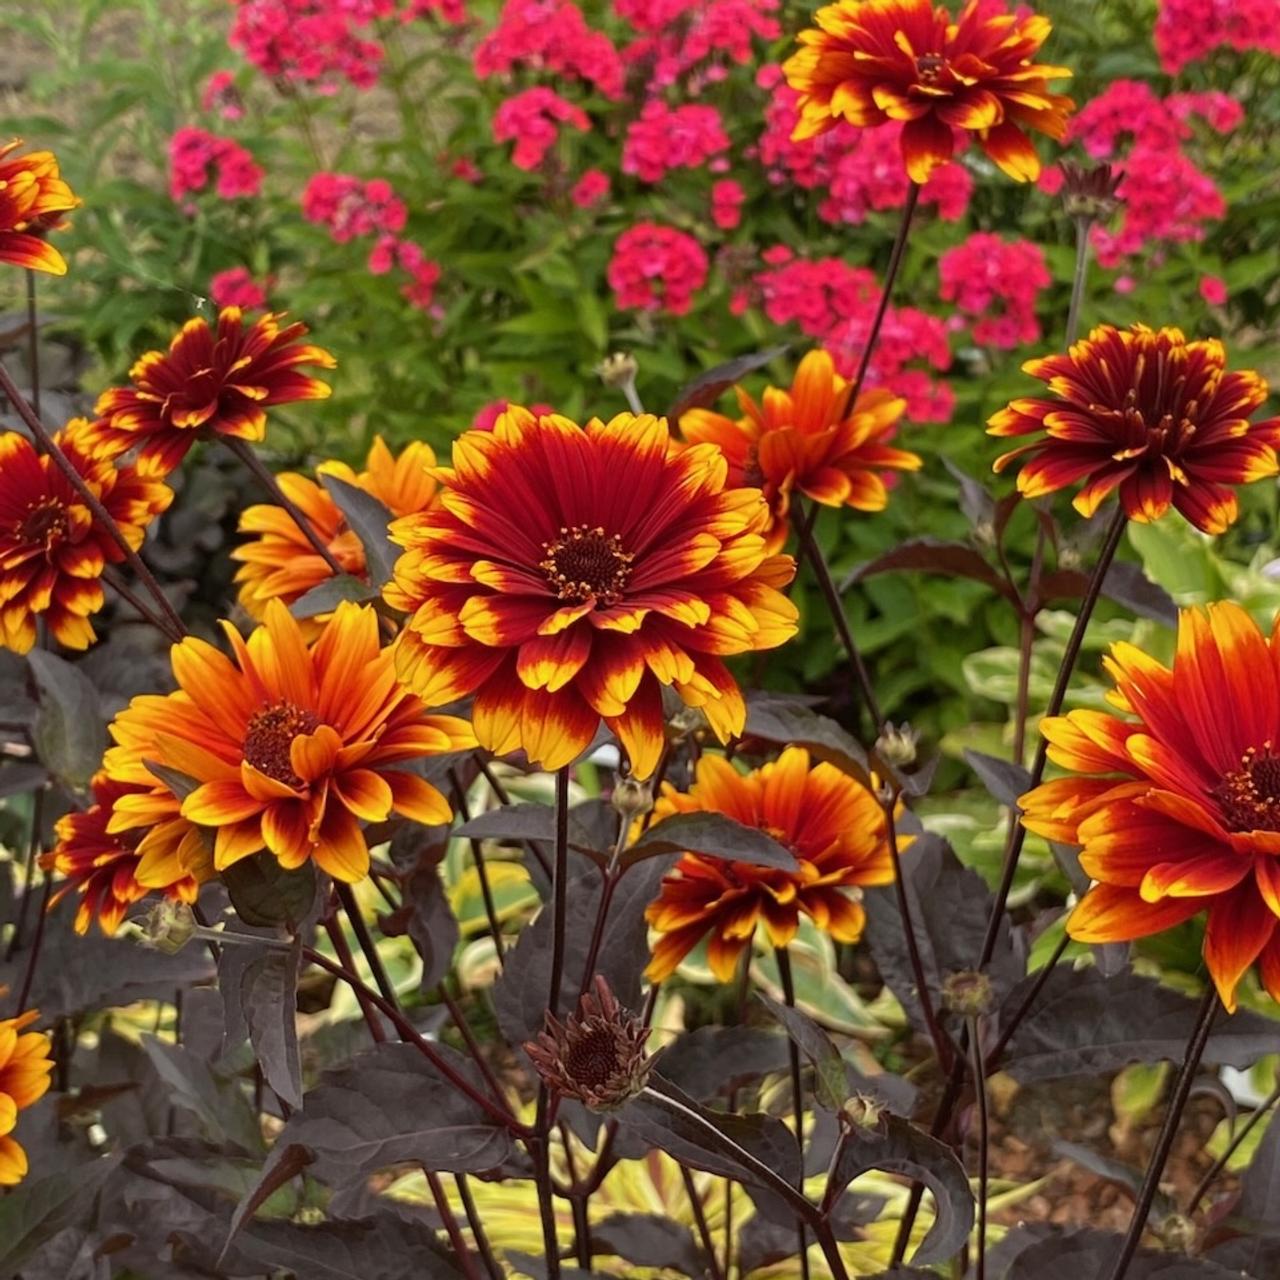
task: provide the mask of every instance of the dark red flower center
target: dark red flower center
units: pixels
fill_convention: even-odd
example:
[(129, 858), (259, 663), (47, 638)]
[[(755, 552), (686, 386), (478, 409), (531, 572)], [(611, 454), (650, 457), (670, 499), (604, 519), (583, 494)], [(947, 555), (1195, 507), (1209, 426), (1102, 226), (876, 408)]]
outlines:
[(606, 535), (603, 528), (583, 525), (561, 529), (558, 539), (543, 544), (545, 559), (539, 563), (550, 585), (562, 600), (582, 602), (592, 600), (606, 607), (620, 602), (629, 577), (634, 556), (623, 551), (619, 535)]
[(65, 508), (57, 499), (49, 498), (32, 504), (18, 528), (18, 536), (23, 542), (43, 544), (47, 547), (63, 538), (68, 530), (68, 523)]
[(576, 1084), (586, 1087), (601, 1087), (611, 1082), (626, 1065), (620, 1061), (617, 1038), (609, 1027), (592, 1027), (585, 1029), (576, 1029), (571, 1034), (564, 1060), (565, 1074)]
[(321, 723), (318, 716), (313, 712), (283, 701), (256, 713), (249, 722), (242, 746), (244, 759), (264, 774), (297, 790), (304, 785), (303, 780), (292, 770), (291, 747), (294, 739), (300, 735), (313, 733)]
[(1225, 775), (1212, 794), (1218, 804), (1227, 828), (1234, 831), (1270, 830), (1280, 832), (1280, 756), (1273, 751), (1271, 742), (1266, 742), (1262, 748), (1250, 748), (1241, 759), (1241, 768)]
[(946, 66), (946, 60), (942, 55), (934, 53), (927, 53), (916, 58), (916, 71), (921, 81), (927, 84), (933, 84), (939, 79)]

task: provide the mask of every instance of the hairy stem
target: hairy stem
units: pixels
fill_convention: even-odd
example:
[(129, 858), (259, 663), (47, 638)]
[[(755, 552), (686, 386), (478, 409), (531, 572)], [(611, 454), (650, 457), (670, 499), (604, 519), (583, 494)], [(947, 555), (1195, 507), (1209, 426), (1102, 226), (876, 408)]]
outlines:
[(978, 1208), (975, 1280), (986, 1280), (986, 1246), (988, 1201), (989, 1127), (988, 1103), (983, 1056), (978, 1017), (969, 1017), (968, 1022), (968, 1035), (978, 1120), (978, 1185), (977, 1204)]
[[(549, 1163), (549, 1142), (545, 1134), (528, 1143), (534, 1166), (536, 1187), (544, 1245), (544, 1260), (546, 1264), (548, 1280), (559, 1280), (561, 1273), (559, 1244)], [(545, 1088), (542, 1092), (545, 1097)]]
[[(324, 920), (324, 927), (340, 964), (353, 975), (356, 973), (355, 961), (339, 921), (331, 915)], [(386, 1039), (386, 1031), (379, 1020), (374, 1006), (353, 985), (353, 989), (363, 1017), (375, 1043), (383, 1043)]]
[(726, 1280), (716, 1253), (715, 1245), (705, 1213), (703, 1205), (691, 1172), (683, 1163), (679, 1165), (683, 1183), (690, 1205), (710, 1280)]
[(26, 293), (28, 336), (28, 360), (31, 403), (34, 413), (39, 417), (41, 413), (41, 375), (39, 351), (37, 292), (36, 273), (28, 268), (26, 272)]
[[(1021, 604), (1019, 659), (1012, 756), (1013, 762), (1021, 767), (1024, 760), (1027, 724), (1029, 715), (1030, 678), (1035, 634), (1035, 625), (1046, 540), (1044, 524), (1037, 520), (1036, 540), (1028, 580), (1027, 593)], [(1017, 813), (1010, 813), (1010, 821), (1017, 823)]]
[(44, 937), (48, 912), (53, 886), (53, 875), (47, 875), (38, 912), (31, 952), (28, 958), (21, 987), (17, 999), (15, 1015), (20, 1015), (26, 1010), (35, 975)]
[(797, 525), (801, 545), (813, 569), (829, 612), (847, 656), (862, 700), (873, 722), (873, 737), (884, 727), (885, 719), (873, 689), (869, 674), (851, 629), (832, 575), (812, 530), (803, 525)]
[[(1127, 524), (1127, 517), (1123, 506), (1118, 505), (1108, 529), (1072, 631), (1045, 715), (1050, 718), (1060, 713), (1078, 659), (1089, 622), (1098, 601), (1107, 572), (1114, 558)], [(1000, 923), (1011, 891), (1026, 833), (1025, 828), (1019, 820), (1011, 826), (999, 884), (989, 915), (982, 949), (977, 968), (984, 969), (994, 953)], [(1034, 760), (1030, 784), (1033, 789), (1042, 782), (1047, 760), (1047, 740), (1041, 736)]]
[(903, 873), (894, 812), (896, 798), (891, 793), (883, 806), (886, 828), (886, 838), (893, 862), (895, 894), (913, 978), (925, 1023), (939, 1063), (943, 1070), (949, 1069), (954, 1057), (952, 1045), (937, 1018), (917, 939), (911, 907)]
[(165, 630), (173, 642), (181, 641), (187, 633), (185, 625), (149, 570), (128, 542), (118, 525), (79, 472), (56, 443), (39, 418), (17, 389), (7, 371), (0, 364), (0, 390), (9, 401), (32, 435), (39, 448), (48, 455), (73, 489), (89, 509), (94, 519), (118, 547), (126, 563), (155, 600), (165, 623)]
[[(804, 1102), (799, 1045), (788, 1035), (789, 1064), (796, 1140), (802, 1167), (804, 1159)], [(788, 950), (785, 946), (774, 949), (784, 996), (784, 1002), (788, 1008), (795, 1008), (795, 996), (794, 979)], [(802, 1280), (808, 1280), (809, 1274), (807, 1234), (804, 1223), (797, 1219), (797, 1240)]]
[(248, 442), (231, 436), (219, 436), (220, 440), (259, 482), (275, 504), (282, 508), (333, 573), (339, 575), (345, 572), (343, 568), (307, 517), (282, 489), (276, 476), (266, 467)]
[(465, 1173), (458, 1172), (453, 1175), (458, 1192), (474, 1241), (483, 1261), (490, 1280), (504, 1280), (505, 1274), (497, 1259), (486, 1233)]
[(1088, 271), (1089, 251), (1089, 233), (1093, 219), (1078, 216), (1075, 220), (1076, 244), (1076, 252), (1071, 296), (1066, 327), (1065, 341), (1068, 348), (1074, 344), (1078, 336), (1081, 308)]
[(910, 228), (920, 193), (920, 184), (911, 181), (890, 256), (878, 305), (853, 379), (848, 390), (840, 418), (844, 418), (854, 407), (866, 377), (878, 340), (904, 254)]
[[(500, 967), (505, 967), (505, 955), (499, 922), (481, 841), (471, 838), (469, 845), (480, 886), (486, 918)], [(455, 800), (455, 807), (464, 824), (470, 820), (471, 815), (466, 793), (456, 768), (451, 768), (450, 773)]]
[(458, 1223), (453, 1212), (438, 1174), (423, 1164), (422, 1168), (453, 1253), (459, 1264), (466, 1280), (479, 1280), (479, 1275), (475, 1268), (471, 1252), (467, 1248)]
[(1166, 1163), (1208, 1039), (1220, 1003), (1216, 989), (1211, 984), (1202, 1001), (1198, 1015), (1155, 1147), (1140, 1189), (1131, 1221), (1118, 1258), (1110, 1273), (1110, 1280), (1122, 1280), (1137, 1250)]
[(567, 916), (569, 770), (566, 766), (557, 771), (556, 778), (554, 863), (551, 906), (553, 938), (547, 1009), (553, 1017), (558, 1015), (565, 960)]

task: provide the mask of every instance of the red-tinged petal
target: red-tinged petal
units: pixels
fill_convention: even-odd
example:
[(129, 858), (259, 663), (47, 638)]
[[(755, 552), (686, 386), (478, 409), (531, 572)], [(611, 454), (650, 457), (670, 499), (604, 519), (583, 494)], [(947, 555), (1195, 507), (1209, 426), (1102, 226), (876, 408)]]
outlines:
[(335, 775), (330, 782), (331, 803), (335, 800), (343, 805), (357, 817), (369, 822), (383, 822), (390, 814), (393, 804), (392, 788), (382, 776), (370, 769), (350, 769)]
[(1104, 884), (1095, 884), (1073, 911), (1067, 922), (1067, 931), (1073, 939), (1088, 943), (1127, 941), (1158, 933), (1182, 923), (1204, 909), (1204, 902), (1194, 898), (1167, 898), (1154, 904), (1144, 902), (1137, 890)]
[(1276, 930), (1277, 920), (1251, 882), (1214, 901), (1210, 908), (1204, 943), (1205, 960), (1227, 1012), (1234, 1012), (1237, 1006), (1236, 989), (1241, 979), (1271, 940)]
[(368, 875), (370, 861), (367, 843), (356, 819), (344, 808), (330, 803), (320, 828), (312, 856), (318, 867), (343, 883), (356, 883)]
[(301, 866), (310, 857), (311, 845), (309, 832), (310, 822), (307, 804), (299, 800), (291, 802), (282, 801), (271, 804), (264, 812), (261, 825), (262, 836), (267, 848), (287, 869)]
[(1033, 182), (1038, 179), (1041, 171), (1040, 159), (1031, 141), (1019, 126), (1011, 121), (1006, 120), (987, 131), (981, 142), (983, 150), (1008, 176), (1019, 182)]
[(608, 726), (616, 735), (627, 754), (632, 774), (640, 780), (648, 779), (656, 769), (665, 746), (665, 724), (662, 705), (661, 686), (650, 676), (642, 680), (636, 693), (622, 714), (605, 718)]
[(531, 762), (550, 772), (569, 764), (591, 745), (599, 725), (599, 716), (571, 686), (556, 693), (532, 690), (526, 692), (522, 706), (520, 730), (521, 744)]
[(399, 814), (426, 826), (440, 825), (451, 821), (452, 811), (448, 801), (435, 787), (416, 775), (401, 770), (389, 770), (382, 775), (392, 791), (392, 808)]
[(203, 826), (219, 827), (240, 822), (261, 813), (264, 804), (262, 800), (250, 794), (238, 779), (207, 782), (196, 788), (181, 803), (181, 814), (189, 820)]
[(1139, 889), (1145, 902), (1154, 902), (1166, 897), (1212, 897), (1233, 889), (1252, 872), (1251, 859), (1227, 852), (1212, 852), (1172, 862), (1159, 862), (1146, 873)]
[(950, 128), (934, 115), (930, 114), (904, 123), (901, 138), (901, 146), (909, 177), (914, 182), (922, 184), (928, 181), (934, 169), (950, 161), (954, 152), (954, 137)]
[(336, 731), (328, 725), (320, 725), (313, 733), (296, 735), (290, 744), (290, 762), (294, 773), (305, 782), (313, 782), (326, 776), (333, 767), (342, 744), (342, 740)]
[(517, 658), (517, 672), (522, 682), (531, 689), (544, 689), (552, 693), (569, 684), (581, 670), (592, 654), (592, 630), (588, 627), (576, 627), (552, 636), (540, 636), (523, 643), (519, 648)]

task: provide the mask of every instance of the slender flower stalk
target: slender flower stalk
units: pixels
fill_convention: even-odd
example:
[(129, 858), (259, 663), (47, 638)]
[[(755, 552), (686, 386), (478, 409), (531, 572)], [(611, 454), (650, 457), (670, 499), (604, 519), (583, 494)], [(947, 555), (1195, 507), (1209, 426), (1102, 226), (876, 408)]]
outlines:
[(29, 383), (31, 394), (31, 405), (38, 418), (41, 414), (41, 374), (39, 352), (38, 317), (36, 276), (34, 270), (28, 269), (26, 283)]
[(1109, 1280), (1123, 1280), (1137, 1250), (1187, 1101), (1220, 1004), (1217, 991), (1211, 984), (1202, 1001), (1195, 1025), (1170, 1100), (1161, 1130), (1142, 1182), (1128, 1230), (1118, 1258), (1109, 1275)]
[(966, 1021), (971, 1057), (971, 1066), (976, 1103), (978, 1130), (978, 1190), (977, 1197), (978, 1213), (975, 1272), (975, 1280), (986, 1280), (986, 1248), (988, 1201), (989, 1123), (985, 1065), (982, 1052), (979, 1019), (974, 1015)]
[[(789, 1066), (792, 1094), (792, 1106), (797, 1144), (802, 1163), (804, 1158), (804, 1098), (799, 1047), (794, 1039), (788, 1035)], [(788, 1008), (795, 1009), (795, 988), (788, 947), (775, 947), (775, 956), (781, 981), (785, 1003)], [(808, 1280), (810, 1270), (807, 1251), (808, 1245), (804, 1221), (797, 1219), (797, 1240), (802, 1280)]]
[(480, 1280), (471, 1251), (467, 1247), (443, 1186), (438, 1174), (424, 1163), (421, 1167), (424, 1174), (438, 1214), (444, 1227), (453, 1255), (459, 1262), (465, 1280)]
[[(480, 887), (487, 922), (500, 969), (505, 967), (506, 959), (501, 930), (481, 840), (471, 839), (469, 844)], [(454, 807), (464, 824), (470, 821), (471, 815), (465, 788), (456, 769), (451, 769), (449, 774), (452, 785)]]

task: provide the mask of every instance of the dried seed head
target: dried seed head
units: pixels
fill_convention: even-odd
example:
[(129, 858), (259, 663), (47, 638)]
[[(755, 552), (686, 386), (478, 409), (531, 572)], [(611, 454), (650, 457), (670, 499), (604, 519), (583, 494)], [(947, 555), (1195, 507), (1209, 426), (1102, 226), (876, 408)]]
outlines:
[(644, 1048), (649, 1034), (642, 1021), (620, 1007), (605, 978), (597, 974), (591, 991), (581, 997), (577, 1010), (562, 1022), (548, 1013), (543, 1032), (523, 1046), (546, 1086), (559, 1096), (577, 1099), (593, 1111), (613, 1110), (639, 1094), (644, 1087), (654, 1061)]
[(1122, 176), (1106, 163), (1093, 166), (1085, 166), (1069, 161), (1059, 164), (1065, 180), (1062, 190), (1063, 204), (1069, 216), (1091, 223), (1106, 220), (1122, 202), (1117, 193)]
[(1182, 1214), (1173, 1213), (1163, 1220), (1156, 1230), (1161, 1241), (1168, 1250), (1184, 1253), (1189, 1253), (1195, 1245), (1198, 1231), (1194, 1222)]
[(975, 971), (961, 971), (949, 975), (944, 981), (942, 994), (944, 1008), (963, 1018), (979, 1017), (990, 1011), (993, 998), (992, 986), (989, 979), (985, 974)]

